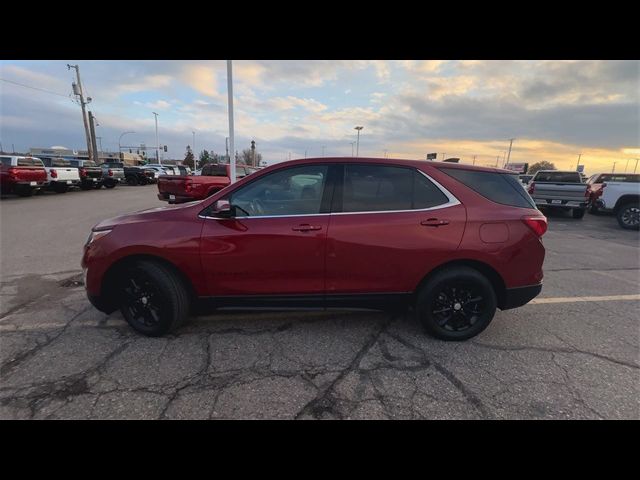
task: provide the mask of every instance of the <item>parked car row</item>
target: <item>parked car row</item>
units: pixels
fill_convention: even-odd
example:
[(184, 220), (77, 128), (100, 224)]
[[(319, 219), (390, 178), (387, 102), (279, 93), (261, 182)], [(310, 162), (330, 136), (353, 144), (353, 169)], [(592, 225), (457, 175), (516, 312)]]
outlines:
[[(586, 211), (595, 214), (601, 212), (614, 213), (620, 226), (625, 229), (636, 230), (640, 229), (640, 174), (624, 174), (602, 173), (594, 174), (585, 181), (585, 177), (575, 171), (539, 170), (533, 177), (528, 179), (527, 190), (540, 210), (570, 210), (574, 219), (582, 219)], [(520, 180), (524, 183), (524, 176), (520, 176)]]
[(50, 190), (60, 193), (65, 193), (71, 188), (79, 188), (83, 190), (96, 189), (103, 187), (112, 188), (121, 183), (126, 183), (130, 185), (143, 185), (156, 183), (160, 176), (170, 174), (162, 168), (158, 170), (144, 166), (129, 166), (119, 162), (108, 162), (97, 165), (93, 161), (83, 160), (69, 160), (61, 158), (47, 158), (43, 160), (35, 157), (17, 156), (1, 156), (1, 180), (0, 193), (12, 193), (22, 196), (29, 196), (42, 190)]

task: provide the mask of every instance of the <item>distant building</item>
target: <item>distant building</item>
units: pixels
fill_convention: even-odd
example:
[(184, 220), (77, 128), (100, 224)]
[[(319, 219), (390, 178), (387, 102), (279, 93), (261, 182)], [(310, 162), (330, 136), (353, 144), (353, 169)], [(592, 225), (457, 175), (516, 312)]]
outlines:
[[(31, 156), (43, 159), (48, 158), (62, 158), (70, 160), (88, 160), (88, 152), (85, 150), (77, 150), (57, 148), (32, 148), (28, 151)], [(147, 163), (144, 156), (136, 153), (120, 152), (98, 152), (98, 163), (118, 161), (122, 162), (128, 165), (137, 165)]]

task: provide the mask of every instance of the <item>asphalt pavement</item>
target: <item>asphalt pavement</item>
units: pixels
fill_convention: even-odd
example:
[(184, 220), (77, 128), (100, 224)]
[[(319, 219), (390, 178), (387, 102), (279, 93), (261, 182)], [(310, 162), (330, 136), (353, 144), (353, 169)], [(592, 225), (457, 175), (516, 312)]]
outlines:
[(118, 312), (108, 316), (94, 309), (87, 301), (81, 282), (80, 257), (91, 226), (106, 217), (161, 205), (153, 185), (19, 198), (7, 197), (0, 200), (0, 418), (7, 419), (159, 419), (273, 418), (282, 419), (640, 419), (640, 234), (620, 229), (614, 217), (588, 215), (577, 221), (567, 215), (550, 215), (550, 229), (543, 239), (547, 250), (544, 289), (535, 301), (521, 308), (497, 313), (491, 325), (481, 335), (462, 343), (441, 342), (427, 336), (410, 314), (355, 312), (222, 313), (194, 318), (175, 334), (164, 338), (144, 338), (131, 330)]

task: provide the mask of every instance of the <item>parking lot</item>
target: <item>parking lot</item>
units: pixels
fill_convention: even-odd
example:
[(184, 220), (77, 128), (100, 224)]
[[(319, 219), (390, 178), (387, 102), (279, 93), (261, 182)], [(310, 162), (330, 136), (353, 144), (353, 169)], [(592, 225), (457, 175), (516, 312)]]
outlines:
[(133, 332), (118, 312), (108, 316), (91, 307), (83, 290), (80, 263), (82, 248), (92, 225), (115, 214), (162, 206), (156, 197), (157, 187), (153, 185), (59, 194), (47, 193), (29, 198), (4, 197), (0, 202), (1, 301), (0, 310), (0, 419), (113, 419), (203, 419), (212, 418), (339, 419), (640, 419), (640, 249), (638, 232), (620, 229), (614, 217), (586, 215), (581, 221), (564, 214), (551, 216), (546, 236), (545, 282), (541, 296), (522, 308), (497, 313), (489, 328), (469, 342), (447, 343), (427, 337), (411, 315), (368, 312), (307, 312), (223, 313), (195, 318), (175, 334), (165, 338), (145, 338)]

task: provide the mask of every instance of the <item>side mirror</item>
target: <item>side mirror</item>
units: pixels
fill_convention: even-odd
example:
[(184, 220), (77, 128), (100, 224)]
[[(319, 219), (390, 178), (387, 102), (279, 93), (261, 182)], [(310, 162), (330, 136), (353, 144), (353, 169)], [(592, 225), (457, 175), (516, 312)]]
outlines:
[(231, 205), (228, 200), (219, 200), (214, 203), (212, 210), (213, 215), (217, 217), (224, 218), (231, 218), (233, 215), (233, 210)]

